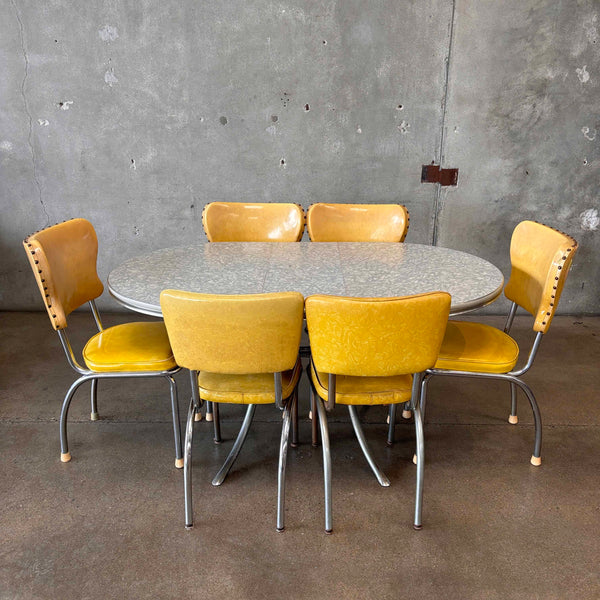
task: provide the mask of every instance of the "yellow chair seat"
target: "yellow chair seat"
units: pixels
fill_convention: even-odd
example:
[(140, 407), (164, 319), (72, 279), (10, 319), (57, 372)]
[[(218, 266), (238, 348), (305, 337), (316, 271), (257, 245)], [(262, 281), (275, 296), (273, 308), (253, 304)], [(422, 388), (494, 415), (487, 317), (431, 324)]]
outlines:
[[(411, 375), (369, 377), (365, 376), (352, 376), (336, 375), (336, 403), (347, 405), (376, 405), (402, 403), (411, 400), (412, 379)], [(319, 372), (311, 364), (312, 380), (319, 396), (326, 400), (328, 396), (328, 374)]]
[(509, 335), (498, 329), (484, 324), (460, 321), (449, 321), (438, 359), (435, 365), (435, 369), (442, 369), (475, 372), (504, 373), (511, 371), (516, 364), (519, 353), (519, 348), (517, 344)]
[[(275, 402), (274, 383), (274, 375), (270, 373), (248, 374), (224, 374), (208, 372), (200, 372), (198, 379), (199, 385), (200, 397), (206, 401), (236, 404), (267, 404)], [(299, 379), (301, 372), (301, 364), (299, 358), (293, 369), (282, 373), (282, 398), (287, 398), (291, 395)]]
[(85, 363), (90, 370), (96, 372), (112, 372), (165, 371), (176, 367), (176, 363), (172, 353), (166, 329), (163, 322), (134, 322), (110, 327), (92, 337), (87, 343), (82, 353)]

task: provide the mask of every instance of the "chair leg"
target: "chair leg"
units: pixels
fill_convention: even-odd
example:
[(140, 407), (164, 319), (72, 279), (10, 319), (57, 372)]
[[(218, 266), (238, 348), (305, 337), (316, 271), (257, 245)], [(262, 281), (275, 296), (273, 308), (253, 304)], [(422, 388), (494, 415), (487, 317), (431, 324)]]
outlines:
[(176, 458), (175, 463), (176, 468), (181, 469), (184, 463), (182, 449), (180, 420), (177, 387), (175, 380), (170, 376), (166, 376), (170, 387), (170, 392), (174, 437)]
[(518, 424), (517, 407), (517, 386), (512, 382), (510, 383), (511, 395), (511, 412), (507, 421), (511, 424)]
[(422, 509), (423, 489), (424, 467), (424, 438), (422, 417), (419, 403), (416, 401), (414, 411), (416, 436), (417, 454), (417, 469), (416, 492), (415, 506), (414, 525), (414, 529), (419, 530), (422, 528)]
[(280, 445), (278, 473), (277, 519), (276, 524), (277, 531), (282, 532), (285, 528), (285, 477), (288, 448), (288, 443), (291, 421), (293, 418), (294, 409), (297, 404), (297, 394), (293, 394), (290, 403), (284, 408), (282, 431)]
[(246, 438), (256, 409), (256, 405), (249, 404), (242, 425), (232, 448), (225, 462), (219, 471), (212, 480), (212, 485), (217, 486), (221, 485), (225, 479), (230, 469), (237, 458), (244, 443)]
[(99, 420), (99, 416), (97, 406), (97, 393), (98, 379), (91, 379), (91, 412), (90, 417), (93, 422)]
[[(219, 408), (219, 404), (213, 401), (212, 406), (213, 421), (214, 429), (214, 443), (219, 444), (222, 442), (220, 424)], [(208, 418), (208, 412), (207, 415)]]
[(358, 416), (356, 412), (356, 406), (348, 405), (349, 412), (354, 430), (363, 453), (370, 467), (381, 486), (388, 487), (390, 484), (389, 480), (383, 472), (379, 468), (375, 462), (368, 447)]
[(319, 419), (323, 456), (324, 482), (325, 521), (325, 532), (329, 534), (332, 533), (332, 499), (331, 476), (331, 459), (329, 435), (326, 415), (324, 405), (319, 397), (316, 401), (316, 411), (313, 415), (313, 419), (318, 414)]
[(533, 466), (541, 466), (541, 454), (542, 432), (542, 425), (541, 416), (537, 402), (533, 393), (529, 387), (524, 382), (517, 378), (514, 378), (514, 383), (520, 387), (524, 392), (528, 399), (533, 412), (535, 429), (535, 435), (534, 450), (530, 461)]
[(409, 420), (412, 417), (412, 413), (410, 409), (410, 402), (406, 402), (404, 405), (402, 413), (402, 418)]
[(318, 419), (317, 403), (316, 396), (311, 385), (310, 390), (310, 395), (311, 417), (312, 415), (311, 424), (311, 428), (312, 446), (317, 448), (318, 444), (318, 430), (319, 426)]
[(290, 446), (295, 448), (299, 445), (298, 438), (298, 388), (296, 387), (294, 391), (292, 396), (291, 419), (291, 437)]
[(213, 421), (213, 403), (209, 401), (207, 401), (206, 406), (206, 421), (209, 422)]
[(396, 413), (396, 404), (389, 405), (388, 420), (388, 434), (387, 445), (392, 446), (395, 440), (395, 435)]
[(190, 403), (186, 425), (186, 430), (184, 446), (184, 491), (185, 513), (185, 526), (188, 530), (193, 527), (192, 487), (191, 460), (194, 417), (195, 410), (193, 397)]
[[(420, 398), (419, 403), (421, 416), (421, 420), (424, 424), (425, 416), (426, 402), (427, 390), (427, 386), (429, 379), (429, 375), (425, 375), (421, 383)], [(416, 452), (413, 456), (413, 462), (416, 466), (419, 463)]]
[(76, 380), (70, 387), (66, 395), (61, 408), (60, 425), (61, 462), (69, 462), (71, 459), (71, 455), (68, 448), (67, 431), (67, 419), (69, 407), (74, 394), (80, 385), (91, 378), (87, 376), (83, 376)]

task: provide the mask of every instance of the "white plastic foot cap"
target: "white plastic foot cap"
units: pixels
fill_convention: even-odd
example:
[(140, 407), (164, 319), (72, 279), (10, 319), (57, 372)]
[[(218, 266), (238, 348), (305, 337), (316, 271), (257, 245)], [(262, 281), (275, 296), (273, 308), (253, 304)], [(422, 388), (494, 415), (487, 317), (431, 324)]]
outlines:
[(197, 422), (201, 421), (202, 419), (202, 413), (200, 412), (196, 412), (194, 416), (194, 421)]
[(516, 415), (509, 415), (508, 422), (513, 425), (518, 423), (518, 416)]
[(535, 466), (540, 466), (541, 464), (541, 457), (536, 457), (532, 455), (530, 463)]
[(179, 469), (183, 468), (184, 464), (184, 459), (182, 458), (176, 458), (175, 463), (175, 467)]
[(389, 413), (386, 418), (386, 424), (390, 425), (389, 424), (390, 420)]
[(412, 416), (412, 411), (408, 410), (403, 410), (402, 413), (402, 418), (406, 419), (410, 419)]
[(99, 416), (98, 412), (92, 412), (90, 415), (90, 417), (92, 421), (96, 421), (99, 420)]
[(206, 421), (211, 422), (213, 421), (213, 413), (206, 413)]
[(415, 453), (413, 456), (413, 462), (416, 466), (417, 464), (417, 456)]
[(68, 462), (71, 460), (71, 456), (70, 452), (66, 452), (68, 453), (61, 453), (61, 462)]
[(312, 420), (312, 411), (309, 411), (308, 416), (309, 420)]

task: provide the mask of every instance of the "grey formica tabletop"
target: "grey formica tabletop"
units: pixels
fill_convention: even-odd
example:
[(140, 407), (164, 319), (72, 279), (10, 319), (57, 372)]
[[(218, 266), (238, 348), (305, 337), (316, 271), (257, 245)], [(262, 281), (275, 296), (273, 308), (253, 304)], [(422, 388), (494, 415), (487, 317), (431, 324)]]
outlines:
[(357, 297), (385, 297), (402, 296), (439, 290), (451, 293), (451, 315), (466, 312), (493, 302), (501, 293), (504, 281), (502, 272), (488, 261), (464, 252), (439, 247), (404, 243), (305, 242), (277, 243), (218, 242), (185, 247), (166, 248), (128, 260), (109, 274), (108, 287), (110, 294), (122, 305), (136, 312), (161, 317), (160, 292), (164, 289), (178, 289), (195, 292), (219, 294), (245, 294), (290, 291), (298, 291), (306, 297), (315, 294), (326, 294)]

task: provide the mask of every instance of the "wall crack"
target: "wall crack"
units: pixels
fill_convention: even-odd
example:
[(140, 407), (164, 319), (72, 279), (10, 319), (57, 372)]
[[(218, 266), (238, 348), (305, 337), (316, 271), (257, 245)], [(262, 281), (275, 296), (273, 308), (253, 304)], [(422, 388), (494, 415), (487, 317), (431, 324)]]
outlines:
[(34, 146), (32, 141), (33, 131), (33, 118), (30, 110), (25, 91), (29, 70), (29, 60), (25, 42), (24, 27), (15, 0), (11, 0), (19, 27), (21, 47), (25, 63), (24, 72), (24, 76), (21, 85), (21, 94), (26, 114), (29, 122), (28, 139), (28, 144), (30, 149), (33, 174), (33, 179), (38, 190), (39, 200), (41, 206), (46, 217), (46, 226), (50, 225), (50, 218), (44, 202), (41, 185), (37, 175), (36, 158)]
[[(448, 54), (445, 63), (445, 73), (444, 92), (442, 100), (442, 110), (441, 131), (439, 151), (439, 159), (440, 169), (444, 164), (444, 150), (446, 138), (446, 119), (450, 70), (450, 65), (452, 54), (456, 13), (456, 0), (453, 0), (452, 7), (449, 36)], [(436, 193), (434, 201), (433, 216), (432, 245), (436, 246), (438, 242), (439, 228), (439, 220), (442, 209), (441, 197), (442, 193), (441, 186), (437, 185)]]

